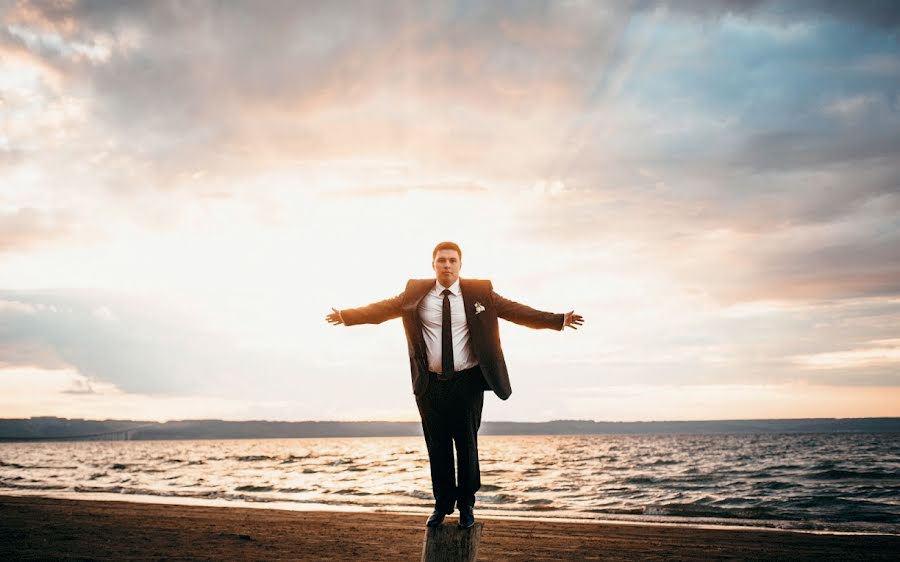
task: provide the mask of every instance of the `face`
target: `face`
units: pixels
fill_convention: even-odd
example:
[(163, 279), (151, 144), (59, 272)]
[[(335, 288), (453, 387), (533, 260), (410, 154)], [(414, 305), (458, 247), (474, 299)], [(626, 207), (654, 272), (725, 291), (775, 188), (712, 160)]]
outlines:
[(459, 274), (461, 267), (461, 260), (458, 253), (454, 250), (448, 249), (442, 249), (437, 252), (433, 261), (433, 267), (437, 281), (444, 287), (450, 287), (459, 278)]

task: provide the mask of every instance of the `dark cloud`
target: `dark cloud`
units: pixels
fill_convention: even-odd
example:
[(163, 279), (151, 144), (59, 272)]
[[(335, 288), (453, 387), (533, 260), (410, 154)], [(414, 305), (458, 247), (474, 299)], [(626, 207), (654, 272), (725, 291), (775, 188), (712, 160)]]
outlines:
[(738, 149), (730, 155), (731, 168), (739, 171), (746, 167), (756, 171), (771, 171), (799, 169), (816, 169), (847, 164), (873, 162), (888, 160), (891, 165), (900, 153), (900, 132), (862, 134), (857, 130), (845, 131), (838, 129), (825, 134), (802, 131), (773, 131), (749, 135)]
[[(232, 178), (267, 167), (261, 152), (296, 158), (343, 157), (349, 152), (377, 154), (390, 147), (448, 167), (502, 176), (510, 172), (490, 163), (527, 151), (516, 142), (530, 131), (521, 119), (545, 109), (560, 113), (552, 137), (569, 144), (582, 128), (583, 115), (611, 86), (616, 69), (630, 54), (622, 51), (633, 19), (662, 4), (672, 14), (687, 13), (706, 18), (726, 13), (780, 17), (891, 22), (897, 10), (886, 3), (791, 3), (792, 9), (773, 2), (641, 2), (604, 8), (547, 2), (482, 5), (478, 3), (353, 3), (351, 18), (348, 4), (167, 2), (76, 2), (20, 5), (5, 17), (39, 29), (44, 25), (69, 40), (92, 44), (113, 38), (112, 58), (100, 64), (68, 57), (57, 47), (40, 41), (27, 47), (67, 76), (68, 88), (92, 91), (92, 120), (113, 134), (123, 158), (150, 163), (140, 173), (149, 183), (164, 187), (196, 169), (215, 169)], [(807, 165), (838, 152), (850, 157), (893, 150), (891, 139), (860, 138), (851, 148), (829, 145), (803, 129), (760, 131), (730, 144), (740, 153), (738, 165), (769, 167)], [(729, 81), (752, 97), (756, 91), (748, 74), (725, 80), (735, 69), (728, 66), (728, 49), (711, 51), (706, 75), (664, 79), (713, 97)], [(572, 156), (545, 154), (551, 174), (567, 167)], [(534, 153), (514, 165), (539, 171)], [(380, 95), (395, 102), (378, 107), (366, 106)], [(642, 144), (642, 158), (653, 161), (652, 144)], [(130, 30), (137, 30), (137, 48), (126, 47)], [(722, 104), (733, 93), (725, 90), (712, 104)], [(771, 108), (760, 108), (758, 115), (772, 114)], [(787, 110), (795, 99), (778, 103)], [(452, 131), (438, 129), (454, 122)], [(457, 148), (446, 150), (451, 138)], [(805, 135), (808, 142), (791, 142)]]
[(778, 295), (792, 299), (851, 298), (873, 296), (887, 296), (900, 294), (900, 232), (894, 231), (855, 239), (842, 239), (829, 244), (826, 240), (816, 246), (798, 250), (790, 250), (761, 256), (756, 265), (757, 279), (751, 279), (746, 288), (757, 298), (774, 298)]
[[(53, 6), (33, 5), (18, 12), (38, 12), (41, 17), (17, 18), (39, 30), (43, 25), (72, 42), (113, 41), (112, 56), (100, 64), (72, 58), (40, 41), (30, 47), (66, 77), (70, 89), (91, 91), (92, 121), (115, 135), (121, 151), (153, 163), (162, 184), (180, 171), (220, 165), (241, 158), (245, 169), (260, 168), (251, 154), (263, 150), (299, 158), (340, 155), (341, 145), (347, 145), (346, 130), (352, 129), (357, 150), (372, 152), (387, 146), (426, 146), (425, 157), (445, 151), (440, 145), (428, 151), (427, 144), (452, 136), (465, 151), (464, 161), (477, 161), (485, 146), (503, 143), (503, 131), (475, 125), (481, 110), (517, 117), (550, 104), (564, 104), (585, 95), (579, 82), (586, 63), (608, 53), (625, 12), (593, 15), (590, 10), (547, 3), (523, 3), (510, 7), (436, 3), (354, 4), (349, 18), (347, 5), (274, 2), (259, 5), (164, 2), (154, 3), (75, 3)], [(429, 121), (445, 121), (464, 107), (463, 121), (451, 131), (428, 131)], [(380, 95), (395, 101), (378, 112), (356, 110)], [(336, 112), (327, 123), (315, 122), (324, 112)], [(131, 35), (137, 35), (138, 48), (124, 46)]]
[(48, 291), (38, 292), (0, 291), (0, 300), (17, 305), (0, 307), (0, 364), (8, 367), (25, 366), (54, 369), (69, 365), (86, 377), (112, 383), (127, 392), (176, 394), (204, 392), (215, 394), (222, 382), (244, 377), (255, 370), (250, 359), (236, 352), (220, 353), (223, 342), (210, 335), (189, 328), (178, 310), (161, 305), (148, 306), (135, 297), (126, 297), (100, 291)]
[(636, 5), (646, 9), (663, 6), (668, 10), (705, 18), (712, 18), (724, 15), (767, 17), (784, 23), (815, 22), (824, 19), (835, 20), (840, 22), (855, 23), (881, 29), (896, 29), (900, 24), (900, 4), (891, 0), (795, 0), (787, 3), (777, 0), (719, 0), (715, 1), (695, 0), (668, 0), (646, 1), (637, 0)]

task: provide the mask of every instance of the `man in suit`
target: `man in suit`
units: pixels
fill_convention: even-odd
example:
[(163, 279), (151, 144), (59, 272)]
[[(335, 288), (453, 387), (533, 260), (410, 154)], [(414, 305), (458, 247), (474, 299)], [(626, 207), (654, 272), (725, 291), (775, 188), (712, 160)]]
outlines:
[[(477, 434), (481, 421), (484, 390), (491, 390), (504, 401), (511, 395), (511, 387), (499, 336), (498, 317), (532, 328), (563, 330), (566, 326), (575, 329), (583, 323), (583, 318), (573, 311), (558, 314), (539, 311), (496, 294), (489, 280), (461, 279), (462, 251), (454, 242), (441, 242), (434, 248), (432, 263), (436, 279), (410, 279), (402, 293), (392, 298), (362, 307), (332, 311), (325, 319), (333, 325), (377, 324), (401, 316), (406, 333), (413, 389), (421, 419), (429, 456), (435, 507), (426, 524), (437, 527), (458, 506), (460, 529), (474, 526), (475, 493), (481, 486), (477, 446)], [(457, 455), (458, 479), (454, 479), (454, 443)]]

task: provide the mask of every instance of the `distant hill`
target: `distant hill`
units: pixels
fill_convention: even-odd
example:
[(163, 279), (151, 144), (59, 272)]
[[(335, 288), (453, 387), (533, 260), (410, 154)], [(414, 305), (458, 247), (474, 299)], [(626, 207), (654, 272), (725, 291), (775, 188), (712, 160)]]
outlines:
[[(423, 435), (419, 422), (392, 422), (376, 421), (364, 422), (308, 421), (291, 422), (200, 420), (169, 421), (164, 423), (127, 420), (91, 420), (50, 417), (35, 417), (27, 419), (0, 419), (0, 441), (83, 440), (158, 440), (339, 437), (414, 436)], [(835, 432), (900, 432), (900, 417), (885, 418), (803, 419), (623, 422), (600, 422), (588, 420), (557, 420), (545, 422), (484, 422), (481, 429), (481, 435), (580, 435), (603, 434), (663, 434), (680, 433), (693, 434)]]

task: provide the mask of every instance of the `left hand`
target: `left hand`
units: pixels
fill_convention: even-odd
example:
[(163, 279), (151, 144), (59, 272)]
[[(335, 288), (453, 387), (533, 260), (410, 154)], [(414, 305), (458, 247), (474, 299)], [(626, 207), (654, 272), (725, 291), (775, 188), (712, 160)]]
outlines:
[(584, 323), (584, 318), (573, 310), (565, 313), (565, 319), (564, 323), (563, 328), (569, 327), (576, 330)]
[(326, 321), (333, 325), (338, 325), (343, 324), (343, 319), (340, 311), (332, 307), (332, 313), (330, 313), (325, 317)]

